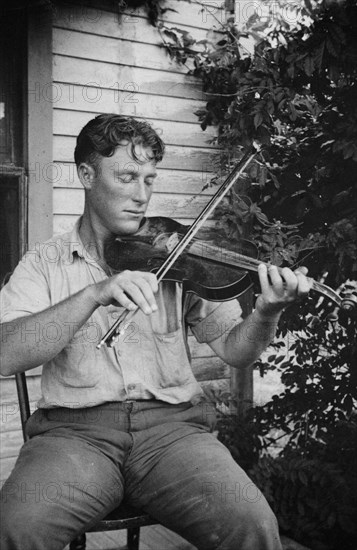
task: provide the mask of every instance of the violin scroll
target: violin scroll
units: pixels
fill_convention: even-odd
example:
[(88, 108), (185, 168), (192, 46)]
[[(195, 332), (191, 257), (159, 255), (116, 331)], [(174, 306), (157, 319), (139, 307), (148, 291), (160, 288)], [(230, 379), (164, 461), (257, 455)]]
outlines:
[(349, 318), (357, 318), (357, 298), (354, 294), (350, 294), (341, 299), (341, 314)]
[(338, 321), (345, 322), (350, 319), (357, 319), (357, 297), (352, 294), (346, 294), (343, 298), (339, 298), (339, 302), (337, 307), (333, 311), (329, 313), (327, 317), (329, 321), (333, 323)]

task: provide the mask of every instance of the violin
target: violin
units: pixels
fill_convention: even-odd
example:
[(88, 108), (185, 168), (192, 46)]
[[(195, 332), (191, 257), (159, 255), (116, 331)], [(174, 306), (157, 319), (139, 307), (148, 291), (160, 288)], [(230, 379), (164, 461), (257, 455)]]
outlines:
[[(244, 263), (237, 258), (245, 258), (248, 262), (250, 257), (241, 255), (215, 244), (215, 239), (207, 232), (204, 240), (196, 239), (190, 243), (168, 271), (164, 274), (164, 279), (181, 283), (185, 292), (192, 292), (209, 301), (225, 301), (238, 297), (253, 285)], [(114, 236), (107, 241), (104, 252), (106, 262), (113, 274), (125, 269), (152, 272), (157, 274), (162, 265), (166, 261), (173, 249), (190, 228), (170, 218), (162, 217), (150, 217), (145, 219), (143, 224), (135, 235), (119, 237)]]
[[(244, 157), (191, 226), (186, 226), (170, 218), (160, 217), (146, 218), (137, 232), (133, 235), (110, 238), (106, 244), (104, 254), (106, 262), (113, 274), (125, 269), (154, 272), (159, 281), (169, 280), (181, 283), (185, 292), (193, 292), (202, 298), (212, 301), (225, 301), (237, 298), (254, 285), (249, 273), (258, 271), (258, 266), (264, 262), (242, 253), (228, 245), (217, 244), (214, 238), (207, 238), (207, 231), (203, 239), (193, 238), (201, 231), (202, 219), (206, 220), (218, 202), (217, 195), (221, 198), (228, 190), (221, 190), (225, 186), (231, 187), (256, 153)], [(312, 284), (312, 290), (327, 298), (336, 305), (348, 312), (355, 307), (354, 299), (349, 297), (342, 299), (336, 292), (326, 285), (314, 280)], [(120, 333), (124, 331), (129, 324), (129, 320), (134, 313), (125, 310), (97, 345), (98, 349), (105, 343), (109, 346), (113, 344), (118, 328), (123, 321), (128, 321)]]

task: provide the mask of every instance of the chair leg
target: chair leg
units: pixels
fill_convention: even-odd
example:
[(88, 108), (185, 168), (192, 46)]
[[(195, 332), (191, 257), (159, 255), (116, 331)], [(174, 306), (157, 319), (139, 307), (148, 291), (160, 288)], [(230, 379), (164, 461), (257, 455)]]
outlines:
[(86, 535), (84, 534), (82, 534), (71, 542), (69, 547), (70, 549), (71, 550), (85, 550), (86, 548)]
[(139, 550), (140, 526), (135, 528), (131, 528), (127, 529), (127, 546), (128, 550)]

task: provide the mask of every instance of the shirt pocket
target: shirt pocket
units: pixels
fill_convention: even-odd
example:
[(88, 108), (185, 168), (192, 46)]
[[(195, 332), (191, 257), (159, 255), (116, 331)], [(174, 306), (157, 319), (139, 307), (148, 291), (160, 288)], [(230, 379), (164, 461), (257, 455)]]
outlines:
[(54, 377), (63, 385), (69, 387), (86, 388), (95, 387), (99, 382), (101, 375), (100, 368), (95, 359), (95, 352), (92, 346), (87, 343), (73, 341), (65, 347), (59, 355), (53, 373)]
[(173, 332), (165, 333), (152, 332), (150, 356), (145, 354), (149, 362), (152, 362), (145, 371), (149, 377), (149, 381), (157, 388), (162, 388), (175, 387), (185, 385), (195, 380), (192, 371), (183, 337), (182, 330), (178, 329)]

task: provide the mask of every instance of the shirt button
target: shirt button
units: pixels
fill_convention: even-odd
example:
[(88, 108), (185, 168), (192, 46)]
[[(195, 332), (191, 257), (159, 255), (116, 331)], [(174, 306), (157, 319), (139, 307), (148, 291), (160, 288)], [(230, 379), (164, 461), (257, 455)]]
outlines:
[(135, 389), (136, 387), (136, 385), (134, 384), (129, 384), (127, 387), (128, 390), (131, 391)]

